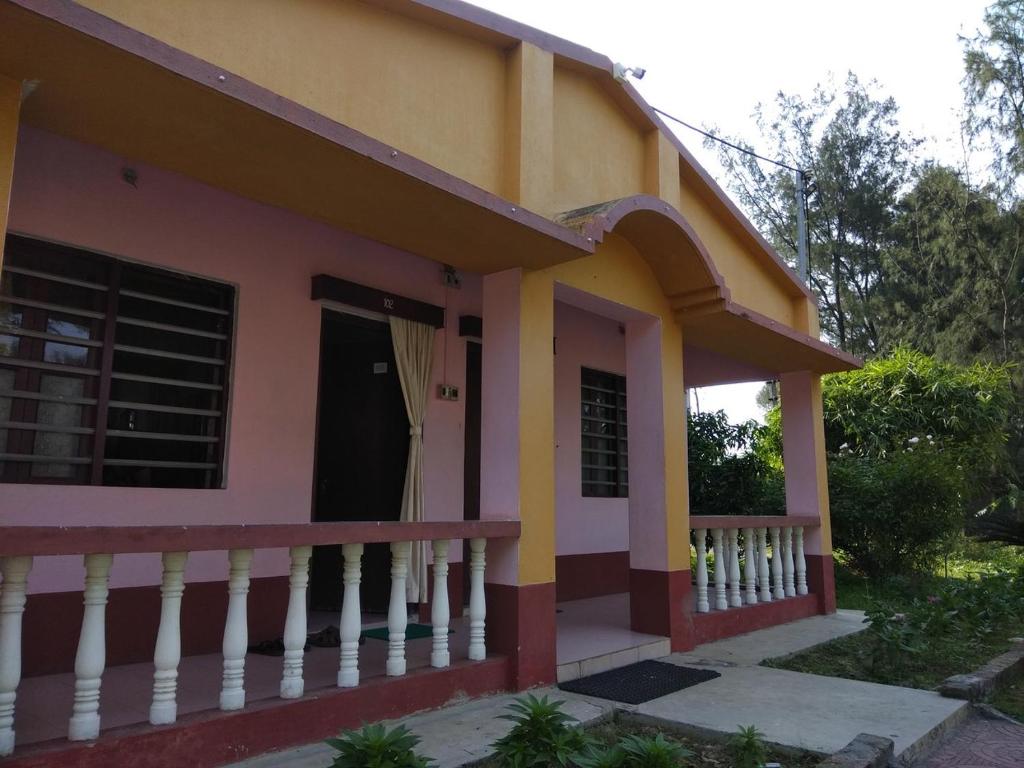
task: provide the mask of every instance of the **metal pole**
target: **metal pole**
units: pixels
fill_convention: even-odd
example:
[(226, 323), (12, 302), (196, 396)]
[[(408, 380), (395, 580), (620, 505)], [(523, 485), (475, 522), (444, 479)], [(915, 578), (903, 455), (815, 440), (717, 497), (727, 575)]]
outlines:
[(797, 170), (796, 177), (797, 230), (798, 254), (798, 274), (801, 280), (807, 285), (809, 279), (808, 249), (807, 236), (805, 180), (803, 171)]

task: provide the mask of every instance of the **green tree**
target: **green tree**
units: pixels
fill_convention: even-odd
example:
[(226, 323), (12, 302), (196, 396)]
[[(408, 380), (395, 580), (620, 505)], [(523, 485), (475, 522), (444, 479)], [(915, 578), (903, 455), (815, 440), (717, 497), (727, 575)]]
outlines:
[(764, 428), (753, 420), (737, 424), (730, 424), (724, 411), (689, 414), (687, 422), (689, 494), (691, 513), (698, 515), (732, 515), (741, 514), (760, 515), (785, 514), (784, 487), (780, 462), (773, 465), (759, 448), (759, 440)]
[[(876, 85), (865, 85), (851, 72), (839, 92), (833, 87), (818, 86), (810, 98), (779, 93), (771, 110), (759, 104), (754, 114), (762, 140), (769, 153), (792, 167), (809, 171), (814, 189), (807, 206), (810, 237), (810, 282), (818, 297), (823, 331), (841, 348), (859, 354), (871, 354), (879, 349), (881, 332), (877, 323), (880, 281), (883, 273), (883, 254), (892, 244), (892, 230), (900, 192), (907, 182), (911, 158), (916, 142), (902, 134), (897, 121), (898, 109), (894, 99), (876, 95)], [(728, 175), (731, 190), (778, 251), (793, 264), (796, 258), (795, 176), (791, 171), (773, 166), (770, 171), (755, 158), (715, 144)]]
[(966, 127), (969, 135), (975, 138), (988, 136), (993, 142), (994, 171), (1010, 187), (1024, 169), (1024, 3), (1019, 0), (997, 0), (984, 12), (984, 27), (971, 38), (964, 38), (965, 88), (967, 115)]
[[(872, 575), (891, 574), (924, 567), (932, 561), (944, 539), (963, 528), (966, 520), (1003, 503), (1007, 431), (1013, 400), (1008, 366), (983, 363), (961, 366), (906, 349), (896, 349), (892, 355), (871, 360), (862, 369), (823, 378), (823, 402), (833, 536), (836, 547), (847, 554), (855, 568)], [(759, 452), (782, 451), (779, 409), (768, 413), (764, 433), (759, 436)]]

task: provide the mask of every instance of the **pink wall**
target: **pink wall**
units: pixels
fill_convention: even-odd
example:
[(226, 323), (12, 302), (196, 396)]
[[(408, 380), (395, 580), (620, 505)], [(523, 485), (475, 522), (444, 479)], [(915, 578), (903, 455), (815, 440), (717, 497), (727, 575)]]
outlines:
[(557, 350), (554, 367), (556, 460), (556, 553), (562, 555), (629, 550), (629, 516), (627, 499), (583, 498), (581, 487), (580, 368), (585, 367), (621, 374), (626, 374), (626, 343), (618, 322), (561, 302), (556, 302), (554, 319)]
[[(128, 160), (24, 126), (18, 144), (10, 222), (10, 230), (233, 283), (239, 291), (227, 455), (227, 482), (224, 490), (125, 489), (81, 486), (0, 485), (0, 524), (103, 524), (122, 525), (303, 522), (310, 520), (321, 307), (309, 299), (311, 275), (323, 272), (440, 305), (447, 301), (438, 264), (271, 207), (252, 202), (155, 168), (139, 166), (137, 189), (120, 179)], [(425, 429), (425, 492), (427, 519), (462, 519), (464, 405), (430, 398)], [(448, 291), (448, 381), (464, 388), (465, 344), (457, 335), (458, 314), (481, 314), (481, 279), (465, 274), (462, 289)], [(81, 590), (81, 558), (39, 559), (30, 580), (31, 591)], [(111, 586), (133, 586), (159, 583), (159, 561), (153, 555), (115, 557)], [(226, 578), (226, 557), (221, 553), (196, 553), (189, 559), (188, 580), (213, 580)], [(282, 551), (256, 553), (254, 576), (283, 574)], [(436, 337), (433, 390), (440, 383), (444, 331)]]

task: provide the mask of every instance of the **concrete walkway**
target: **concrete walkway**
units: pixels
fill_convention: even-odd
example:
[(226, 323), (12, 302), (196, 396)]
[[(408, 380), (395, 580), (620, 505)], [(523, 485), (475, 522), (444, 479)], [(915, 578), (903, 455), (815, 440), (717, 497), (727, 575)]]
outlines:
[[(664, 657), (670, 663), (716, 669), (721, 677), (638, 706), (631, 706), (550, 689), (535, 691), (536, 695), (548, 694), (566, 702), (565, 710), (585, 724), (594, 722), (619, 709), (686, 729), (733, 733), (739, 725), (756, 725), (771, 742), (826, 753), (836, 752), (861, 732), (892, 738), (905, 759), (917, 754), (969, 712), (965, 702), (945, 699), (932, 692), (791, 672), (758, 666), (762, 659), (787, 655), (862, 629), (862, 612), (842, 611), (834, 615), (815, 617), (698, 647), (692, 652)], [(490, 744), (511, 729), (510, 722), (497, 718), (516, 696), (502, 695), (473, 701), (405, 718), (403, 722), (421, 737), (421, 753), (437, 759), (439, 768), (456, 768), (490, 755)], [(330, 764), (332, 751), (323, 744), (315, 744), (244, 761), (238, 768), (321, 768)]]

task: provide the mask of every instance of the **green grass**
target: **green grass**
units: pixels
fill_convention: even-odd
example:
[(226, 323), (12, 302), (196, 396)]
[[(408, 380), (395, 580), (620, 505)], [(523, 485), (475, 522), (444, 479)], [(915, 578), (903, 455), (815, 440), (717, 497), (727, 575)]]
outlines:
[(981, 666), (996, 656), (1007, 651), (1011, 645), (1008, 639), (1020, 627), (1006, 627), (984, 639), (958, 637), (938, 643), (929, 652), (915, 656), (908, 655), (897, 666), (877, 662), (875, 640), (865, 632), (847, 636), (813, 648), (786, 659), (770, 659), (763, 662), (765, 666), (814, 674), (917, 688), (934, 689), (949, 676), (969, 672)]
[[(947, 676), (970, 672), (1010, 648), (1009, 638), (1022, 635), (1024, 629), (1019, 622), (1007, 621), (992, 627), (989, 634), (978, 637), (959, 631), (942, 637), (930, 637), (929, 647), (923, 651), (901, 653), (895, 660), (884, 652), (883, 646), (872, 634), (865, 632), (840, 638), (785, 659), (770, 659), (763, 662), (766, 666), (815, 674), (934, 690)], [(1024, 554), (1018, 549), (961, 540), (937, 566), (935, 573), (879, 580), (873, 580), (854, 573), (837, 556), (836, 577), (837, 606), (841, 608), (867, 610), (879, 602), (889, 605), (894, 612), (904, 610), (915, 600), (922, 601), (938, 593), (943, 585), (984, 574), (1014, 572), (1024, 566)]]

